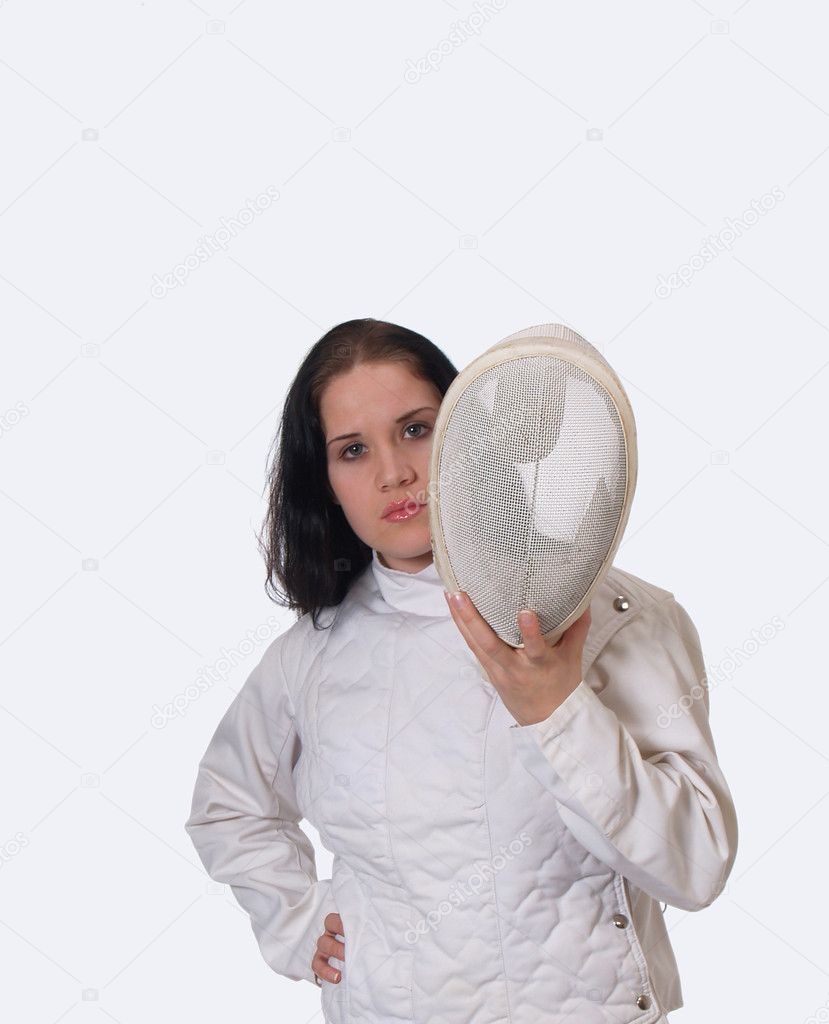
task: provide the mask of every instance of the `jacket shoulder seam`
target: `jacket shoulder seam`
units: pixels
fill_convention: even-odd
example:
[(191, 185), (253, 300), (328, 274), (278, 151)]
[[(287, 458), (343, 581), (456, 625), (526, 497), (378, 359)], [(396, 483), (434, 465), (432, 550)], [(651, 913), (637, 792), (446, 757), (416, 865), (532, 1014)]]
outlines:
[(592, 641), (585, 645), (586, 674), (595, 660), (604, 648), (617, 633), (645, 613), (668, 602), (676, 600), (674, 593), (654, 586), (657, 593), (651, 592), (646, 583), (613, 566), (604, 581), (606, 586), (615, 591), (620, 596), (625, 596), (631, 603), (631, 607), (623, 614), (609, 618)]

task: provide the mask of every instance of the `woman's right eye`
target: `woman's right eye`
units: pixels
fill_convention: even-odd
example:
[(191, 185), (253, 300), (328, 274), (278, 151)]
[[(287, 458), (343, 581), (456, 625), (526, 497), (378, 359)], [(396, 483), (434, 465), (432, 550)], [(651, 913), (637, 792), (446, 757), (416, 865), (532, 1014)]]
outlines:
[(365, 447), (359, 442), (355, 442), (355, 443), (345, 448), (340, 456), (346, 461), (351, 461), (358, 456), (349, 457), (345, 454), (351, 450), (351, 449), (359, 447)]

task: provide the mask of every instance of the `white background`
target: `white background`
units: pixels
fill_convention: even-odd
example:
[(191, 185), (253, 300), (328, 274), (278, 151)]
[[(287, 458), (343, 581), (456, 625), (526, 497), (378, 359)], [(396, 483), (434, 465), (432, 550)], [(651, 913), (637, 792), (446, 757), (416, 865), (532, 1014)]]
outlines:
[[(705, 912), (666, 911), (686, 1001), (672, 1023), (808, 1021), (829, 1007), (825, 839), (829, 818), (825, 637), (829, 570), (825, 456), (829, 303), (826, 254), (829, 103), (824, 6), (802, 2), (545, 3), (531, 0), (276, 4), (263, 1), (51, 2), (0, 2), (0, 295), (4, 368), (0, 380), (2, 771), (0, 938), (3, 1019), (25, 1022), (321, 1021), (318, 990), (270, 972), (228, 887), (210, 885), (184, 830), (198, 758), (266, 643), (224, 668), (223, 660), (276, 611), (278, 635), (294, 618), (267, 601), (254, 535), (263, 518), (266, 458), (286, 389), (305, 352), (333, 324), (358, 316), (392, 319), (427, 335), (460, 367), (504, 335), (538, 322), (565, 322), (600, 348), (622, 376), (638, 417), (641, 473), (629, 528), (615, 564), (672, 591), (697, 624), (707, 659), (714, 739), (739, 812), (740, 852), (726, 892)], [(280, 197), (203, 263), (193, 252), (269, 187)], [(217, 682), (159, 728), (153, 710), (181, 697), (208, 666)], [(312, 828), (320, 878), (330, 875), (330, 859)], [(157, 284), (192, 257), (174, 288)], [(706, 262), (702, 250), (712, 237), (721, 251)]]

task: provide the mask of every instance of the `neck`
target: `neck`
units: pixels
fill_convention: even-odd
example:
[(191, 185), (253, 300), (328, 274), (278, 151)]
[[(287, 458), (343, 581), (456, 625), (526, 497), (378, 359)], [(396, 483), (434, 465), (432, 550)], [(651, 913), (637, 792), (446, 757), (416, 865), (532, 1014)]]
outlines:
[(394, 556), (386, 556), (377, 550), (377, 558), (381, 565), (392, 570), (410, 573), (417, 573), (433, 562), (433, 557), (431, 547), (428, 551), (422, 554), (408, 558), (401, 558)]

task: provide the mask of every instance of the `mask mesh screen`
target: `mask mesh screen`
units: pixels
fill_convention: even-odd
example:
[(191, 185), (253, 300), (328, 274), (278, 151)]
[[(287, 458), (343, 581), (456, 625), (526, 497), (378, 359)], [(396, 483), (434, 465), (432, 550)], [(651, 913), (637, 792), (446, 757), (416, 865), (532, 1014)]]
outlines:
[(448, 557), (459, 588), (466, 591), (483, 617), (502, 638), (514, 644), (522, 643), (516, 620), (517, 611), (525, 606), (537, 611), (543, 633), (553, 630), (576, 608), (599, 571), (612, 542), (623, 511), (627, 473), (627, 457), (622, 423), (612, 398), (592, 376), (566, 360), (550, 356), (512, 358), (483, 372), (464, 390), (448, 418), (438, 460), (440, 520)]

